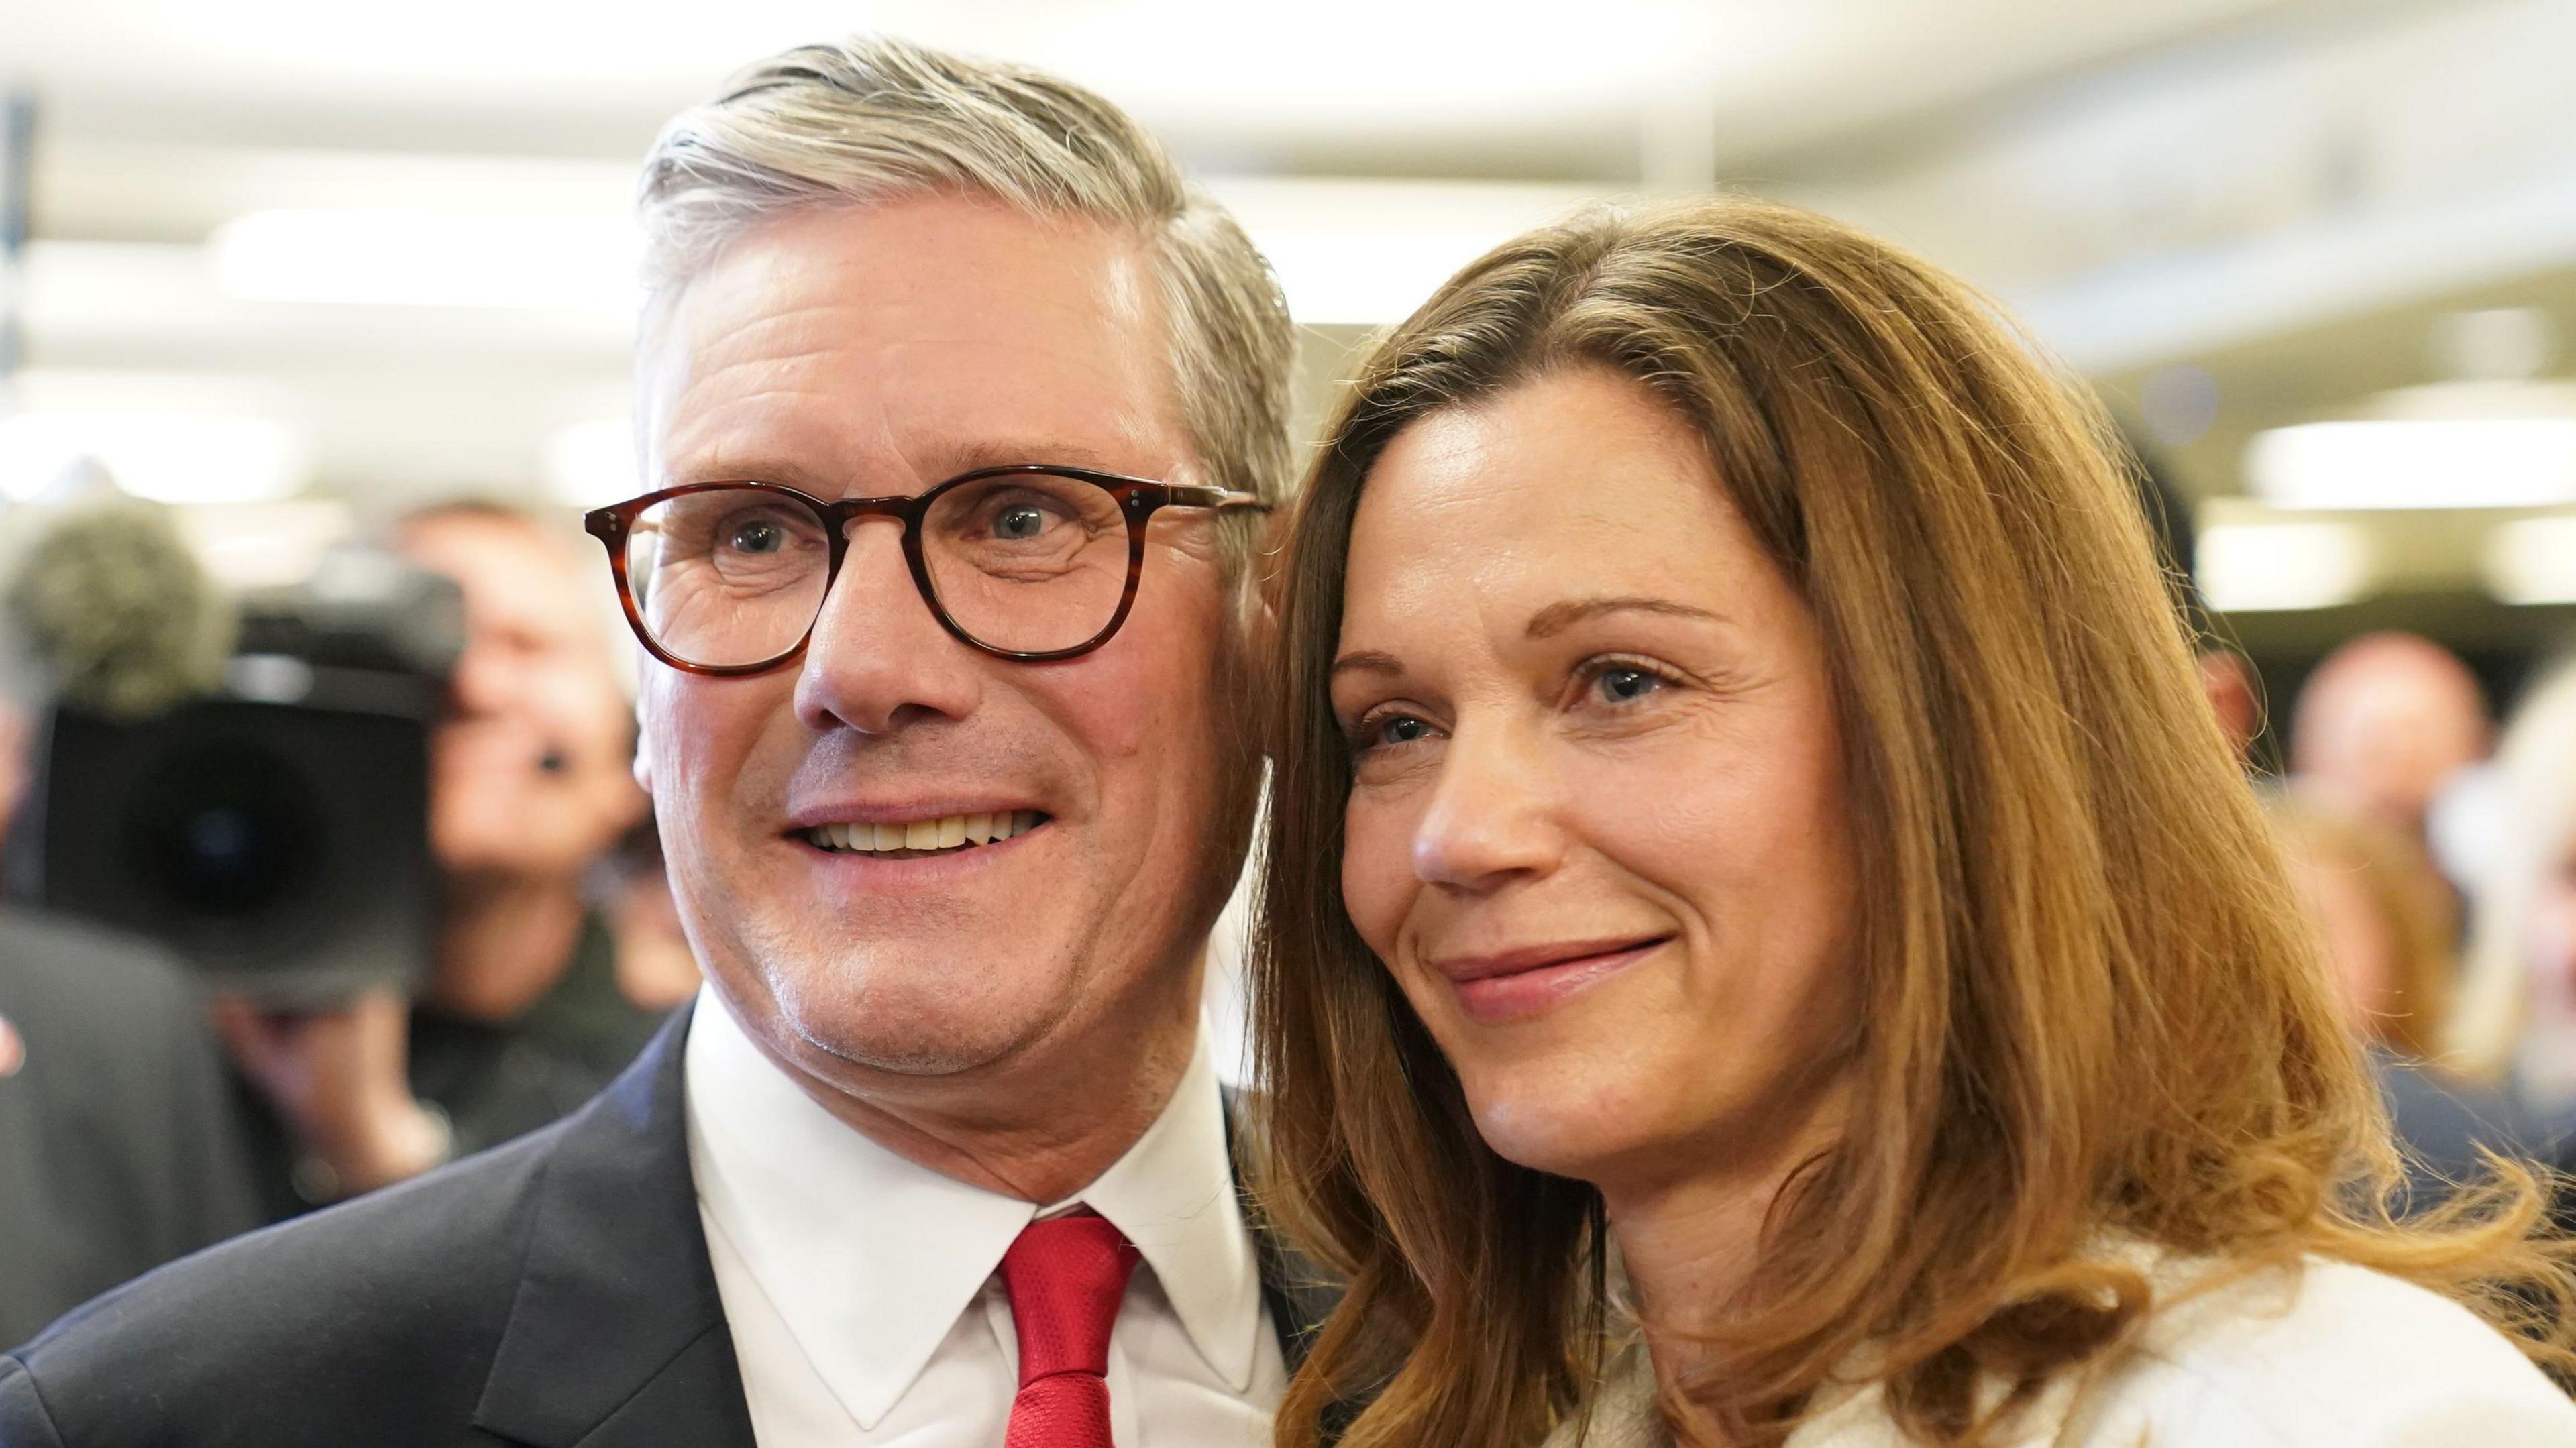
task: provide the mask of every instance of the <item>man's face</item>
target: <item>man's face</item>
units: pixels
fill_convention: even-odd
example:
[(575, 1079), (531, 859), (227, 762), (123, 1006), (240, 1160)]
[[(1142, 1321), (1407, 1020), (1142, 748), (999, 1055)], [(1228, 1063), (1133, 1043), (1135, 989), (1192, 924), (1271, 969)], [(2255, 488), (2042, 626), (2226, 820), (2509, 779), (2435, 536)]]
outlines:
[(455, 875), (568, 876), (588, 867), (641, 813), (643, 802), (628, 769), (629, 710), (615, 679), (601, 617), (567, 551), (528, 523), (505, 517), (460, 513), (430, 516), (404, 529), (398, 547), (408, 561), (457, 581), (466, 607), (467, 641), (452, 678), (451, 710), (433, 737), (430, 814), (433, 850), (442, 868)]
[[(914, 588), (889, 519), (852, 524), (846, 560), (801, 661), (763, 676), (702, 678), (647, 661), (641, 696), (645, 754), (677, 902), (702, 962), (753, 1033), (812, 1072), (848, 1077), (848, 1066), (917, 1076), (967, 1072), (1058, 1043), (1189, 1024), (1200, 948), (1240, 859), (1230, 822), (1242, 785), (1224, 747), (1225, 591), (1210, 519), (1174, 510), (1154, 519), (1134, 612), (1107, 646), (1070, 660), (1032, 666), (983, 655), (944, 633)], [(1075, 221), (1038, 221), (981, 200), (935, 197), (786, 216), (736, 241), (674, 300), (640, 370), (652, 470), (668, 484), (759, 478), (826, 497), (911, 495), (979, 465), (1071, 463), (1173, 481), (1196, 480), (1170, 385), (1166, 339), (1147, 262), (1130, 240)], [(999, 843), (885, 855), (832, 846), (835, 829), (1003, 814), (1037, 824)]]

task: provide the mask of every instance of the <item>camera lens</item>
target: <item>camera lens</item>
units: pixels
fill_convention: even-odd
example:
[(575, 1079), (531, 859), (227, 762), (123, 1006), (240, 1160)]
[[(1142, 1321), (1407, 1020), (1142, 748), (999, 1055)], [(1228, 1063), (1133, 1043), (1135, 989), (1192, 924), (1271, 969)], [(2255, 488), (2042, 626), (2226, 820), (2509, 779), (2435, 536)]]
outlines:
[(321, 829), (320, 811), (304, 772), (286, 755), (250, 742), (231, 741), (169, 754), (138, 794), (141, 802), (131, 823), (142, 892), (148, 904), (198, 917), (245, 919), (273, 909), (303, 890), (314, 868)]

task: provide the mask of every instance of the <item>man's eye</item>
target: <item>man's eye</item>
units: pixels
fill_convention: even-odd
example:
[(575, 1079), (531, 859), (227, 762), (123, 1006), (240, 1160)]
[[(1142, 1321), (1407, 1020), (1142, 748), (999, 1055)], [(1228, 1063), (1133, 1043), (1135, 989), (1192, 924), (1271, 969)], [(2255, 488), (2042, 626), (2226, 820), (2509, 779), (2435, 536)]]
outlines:
[(1035, 538), (1045, 531), (1048, 519), (1045, 510), (1032, 504), (1022, 503), (1004, 508), (996, 517), (992, 526), (995, 538), (1010, 541), (1022, 541)]
[(733, 552), (749, 554), (765, 554), (777, 552), (786, 542), (785, 531), (774, 520), (746, 520), (731, 528), (726, 544)]

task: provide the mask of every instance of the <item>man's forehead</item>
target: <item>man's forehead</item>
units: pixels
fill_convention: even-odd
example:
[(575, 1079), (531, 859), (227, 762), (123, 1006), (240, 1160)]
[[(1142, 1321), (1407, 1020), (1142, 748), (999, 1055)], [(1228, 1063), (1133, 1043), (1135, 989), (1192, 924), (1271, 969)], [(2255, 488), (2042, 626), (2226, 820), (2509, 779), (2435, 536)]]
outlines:
[(1054, 460), (1126, 468), (1180, 436), (1150, 265), (1133, 239), (1081, 220), (1040, 218), (961, 197), (925, 197), (871, 207), (808, 211), (776, 219), (737, 241), (671, 301), (638, 361), (650, 450), (670, 480), (742, 475), (777, 479), (788, 466), (836, 474), (882, 468), (899, 459), (921, 468), (954, 471), (998, 461)]

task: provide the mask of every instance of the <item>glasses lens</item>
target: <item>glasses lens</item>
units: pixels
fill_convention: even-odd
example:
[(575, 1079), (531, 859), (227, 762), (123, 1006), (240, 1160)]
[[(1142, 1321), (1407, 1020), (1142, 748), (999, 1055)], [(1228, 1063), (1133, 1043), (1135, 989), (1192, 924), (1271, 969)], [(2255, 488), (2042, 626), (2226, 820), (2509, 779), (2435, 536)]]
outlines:
[(1049, 474), (1014, 474), (966, 482), (938, 496), (922, 524), (923, 556), (939, 602), (960, 628), (987, 647), (1014, 652), (1050, 652), (1086, 644), (1109, 625), (1127, 588), (1129, 538), (1120, 503), (1108, 490), (1080, 479)]
[(644, 630), (666, 652), (695, 665), (723, 667), (763, 663), (792, 649), (817, 619), (828, 581), (829, 545), (819, 518), (798, 502), (750, 488), (719, 488), (669, 498), (645, 510), (630, 529), (626, 546), (627, 583)]

